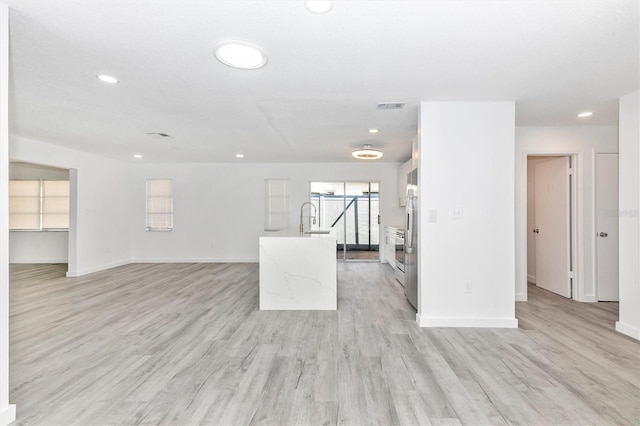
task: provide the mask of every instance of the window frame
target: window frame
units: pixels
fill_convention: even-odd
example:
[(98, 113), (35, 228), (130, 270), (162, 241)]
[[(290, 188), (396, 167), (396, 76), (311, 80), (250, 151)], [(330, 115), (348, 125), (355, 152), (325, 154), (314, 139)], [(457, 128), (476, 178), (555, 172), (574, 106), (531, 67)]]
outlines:
[[(145, 232), (172, 232), (174, 228), (174, 211), (173, 188), (173, 180), (171, 179), (149, 178), (151, 179), (146, 179), (145, 188)], [(155, 199), (160, 199), (165, 198), (169, 200), (169, 209), (160, 211), (150, 211), (150, 200)], [(154, 182), (164, 182), (169, 184), (169, 192), (164, 194), (150, 194), (151, 188)], [(167, 215), (169, 219), (168, 222), (168, 226), (154, 226), (150, 218), (153, 215)]]
[[(27, 196), (21, 195), (11, 195), (11, 191), (9, 191), (9, 232), (68, 232), (70, 224), (70, 181), (63, 179), (9, 179), (9, 188), (12, 182), (37, 182), (38, 188), (38, 195)], [(11, 226), (11, 215), (27, 214), (23, 212), (11, 212), (11, 200), (17, 198), (37, 198), (38, 202), (37, 212), (30, 212), (29, 214), (38, 216), (38, 228), (15, 228)], [(67, 196), (65, 197), (46, 195), (45, 186), (47, 182), (66, 182)], [(66, 208), (66, 212), (46, 212), (45, 206), (47, 199), (52, 199), (55, 198), (67, 198)], [(44, 225), (47, 221), (45, 216), (57, 215), (66, 216), (66, 227), (45, 227)]]

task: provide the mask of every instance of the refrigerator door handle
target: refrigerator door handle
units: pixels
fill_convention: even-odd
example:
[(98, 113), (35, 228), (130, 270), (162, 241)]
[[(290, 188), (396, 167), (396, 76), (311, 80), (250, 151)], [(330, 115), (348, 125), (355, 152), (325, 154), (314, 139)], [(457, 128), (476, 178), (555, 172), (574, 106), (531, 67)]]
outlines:
[(406, 243), (406, 253), (413, 253), (413, 216), (414, 212), (413, 203), (413, 197), (410, 193), (410, 199), (407, 204), (407, 216), (406, 237), (405, 235)]

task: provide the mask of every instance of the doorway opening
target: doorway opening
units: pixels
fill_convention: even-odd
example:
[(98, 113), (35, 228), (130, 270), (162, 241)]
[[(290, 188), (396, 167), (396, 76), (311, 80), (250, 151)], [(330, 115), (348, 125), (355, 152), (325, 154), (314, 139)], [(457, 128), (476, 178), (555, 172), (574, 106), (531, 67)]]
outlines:
[(328, 182), (310, 182), (310, 201), (317, 208), (317, 223), (313, 226), (317, 229), (326, 229), (334, 230), (337, 238), (336, 258), (345, 261), (379, 261), (379, 225), (380, 199), (379, 182), (361, 181), (350, 181)]
[(75, 241), (77, 216), (75, 211), (77, 176), (76, 170), (19, 161), (9, 161), (9, 264), (62, 264), (67, 273), (75, 267), (76, 259)]

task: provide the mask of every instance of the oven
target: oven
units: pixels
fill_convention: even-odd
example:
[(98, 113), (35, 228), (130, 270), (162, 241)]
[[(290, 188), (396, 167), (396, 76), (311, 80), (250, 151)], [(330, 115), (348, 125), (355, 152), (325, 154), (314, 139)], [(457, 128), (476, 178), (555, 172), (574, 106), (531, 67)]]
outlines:
[(405, 278), (404, 280), (405, 268), (405, 255), (404, 248), (405, 230), (396, 230), (394, 238), (395, 242), (395, 276), (398, 281), (404, 286)]

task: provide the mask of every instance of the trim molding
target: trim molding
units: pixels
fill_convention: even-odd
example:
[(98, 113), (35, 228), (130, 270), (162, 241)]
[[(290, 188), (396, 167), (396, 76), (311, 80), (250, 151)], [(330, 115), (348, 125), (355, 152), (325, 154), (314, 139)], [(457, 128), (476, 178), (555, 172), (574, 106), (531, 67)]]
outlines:
[(416, 314), (416, 321), (420, 327), (425, 327), (429, 328), (436, 327), (449, 327), (472, 328), (518, 328), (518, 320), (515, 318), (465, 318), (443, 317), (422, 317), (418, 314)]
[(13, 405), (8, 405), (3, 408), (0, 412), (0, 426), (4, 426), (8, 425), (16, 420), (16, 405), (11, 404)]
[(518, 302), (527, 302), (528, 300), (527, 295), (523, 294), (519, 293), (521, 294), (515, 294), (515, 301)]
[[(67, 277), (77, 277), (97, 272), (99, 272), (113, 268), (134, 263), (258, 263), (258, 258), (247, 258), (225, 259), (193, 259), (189, 258), (183, 259), (176, 259), (173, 258), (169, 259), (134, 259), (116, 262), (75, 271), (68, 271), (66, 274)], [(40, 262), (44, 264), (48, 262)], [(61, 263), (59, 262), (51, 262), (54, 263)]]
[(14, 264), (41, 264), (64, 263), (68, 263), (68, 258), (52, 258), (54, 259), (48, 258), (36, 258), (32, 259), (26, 258), (27, 259), (21, 258), (23, 259), (10, 259), (9, 263)]
[(628, 336), (637, 340), (640, 340), (640, 329), (627, 324), (620, 321), (616, 321), (615, 326), (616, 331)]
[(127, 260), (122, 261), (114, 262), (113, 263), (101, 265), (74, 271), (69, 270), (66, 275), (68, 277), (77, 277), (97, 272), (99, 272), (113, 268), (129, 264), (131, 262)]
[(528, 274), (527, 277), (528, 282), (530, 282), (534, 284), (536, 284), (536, 277), (532, 275)]
[(182, 259), (170, 258), (152, 258), (148, 259), (132, 259), (127, 263), (258, 263), (260, 259), (256, 258), (229, 258), (231, 259), (221, 258), (216, 259), (208, 258), (186, 258)]

